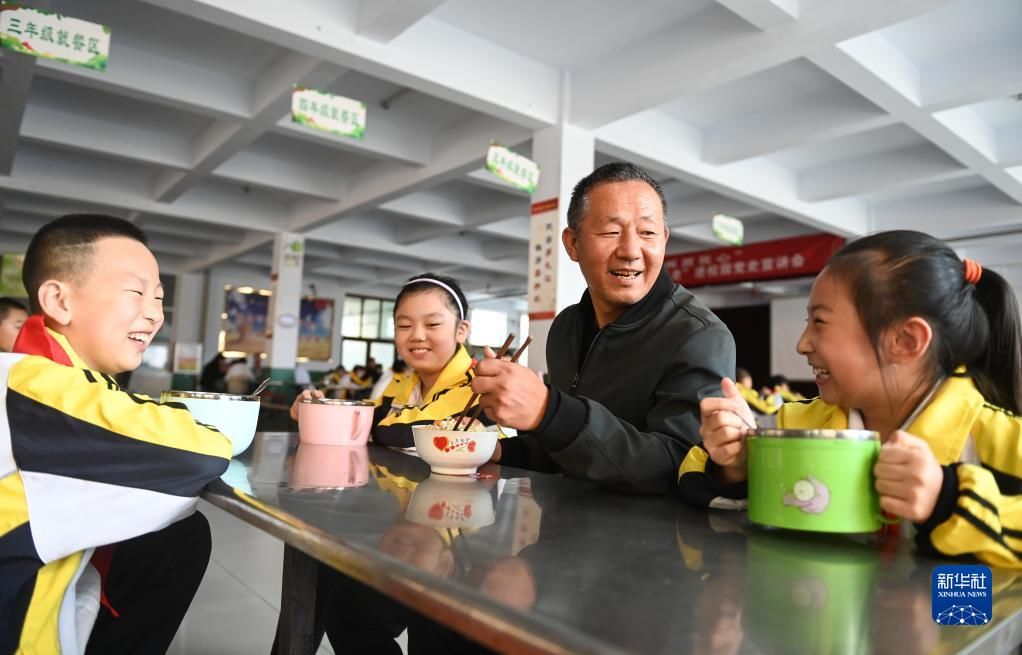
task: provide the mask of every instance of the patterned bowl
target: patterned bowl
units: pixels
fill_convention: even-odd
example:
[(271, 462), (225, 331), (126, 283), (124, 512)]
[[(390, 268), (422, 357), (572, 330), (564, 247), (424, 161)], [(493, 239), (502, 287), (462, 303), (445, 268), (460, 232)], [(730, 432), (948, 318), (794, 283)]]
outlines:
[(417, 485), (406, 509), (405, 518), (412, 522), (433, 527), (448, 528), (478, 528), (493, 524), (495, 517), (493, 501), (488, 490), (479, 480), (470, 478), (440, 475), (428, 477)]
[(479, 466), (487, 462), (493, 454), (499, 433), (495, 429), (491, 431), (457, 431), (436, 429), (431, 426), (411, 426), (416, 449), (420, 457), (428, 463), (434, 473), (448, 475), (473, 475)]

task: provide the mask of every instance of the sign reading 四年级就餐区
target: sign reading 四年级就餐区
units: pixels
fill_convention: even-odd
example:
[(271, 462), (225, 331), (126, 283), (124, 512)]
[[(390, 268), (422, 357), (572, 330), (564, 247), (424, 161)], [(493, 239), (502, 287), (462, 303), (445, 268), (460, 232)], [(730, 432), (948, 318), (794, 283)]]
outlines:
[(359, 139), (364, 138), (366, 126), (366, 104), (346, 97), (325, 93), (317, 90), (295, 85), (292, 97), (292, 120), (297, 123), (338, 135)]
[(749, 244), (739, 247), (730, 247), (665, 256), (664, 265), (673, 281), (687, 287), (758, 280), (788, 278), (815, 274), (821, 271), (829, 259), (844, 243), (844, 238), (828, 234), (809, 235)]
[(107, 67), (110, 43), (110, 31), (108, 27), (53, 12), (8, 3), (0, 5), (0, 47), (31, 55), (105, 72)]
[(525, 157), (514, 152), (506, 147), (492, 143), (488, 150), (486, 160), (486, 168), (495, 175), (512, 185), (531, 194), (535, 192), (540, 177), (540, 168), (536, 163)]

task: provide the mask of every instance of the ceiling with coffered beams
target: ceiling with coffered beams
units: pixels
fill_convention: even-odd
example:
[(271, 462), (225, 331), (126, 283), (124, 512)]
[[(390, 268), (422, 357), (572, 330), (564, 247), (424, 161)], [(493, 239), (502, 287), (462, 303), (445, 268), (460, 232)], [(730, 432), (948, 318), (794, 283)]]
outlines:
[[(565, 121), (595, 135), (598, 163), (624, 158), (645, 166), (663, 183), (668, 200), (671, 253), (714, 247), (709, 218), (718, 211), (743, 219), (750, 242), (821, 231), (852, 237), (883, 229), (910, 228), (931, 232), (1022, 286), (1022, 4), (1015, 0), (643, 0), (625, 4), (608, 0), (490, 2), (481, 0), (294, 0), (284, 5), (266, 0), (56, 0), (31, 3), (111, 27), (110, 65), (105, 74), (0, 50), (0, 249), (17, 251), (46, 220), (67, 211), (100, 210), (126, 217), (145, 229), (166, 272), (191, 272), (227, 265), (268, 273), (274, 233), (291, 230), (307, 235), (306, 277), (329, 280), (354, 293), (391, 294), (409, 274), (428, 269), (459, 277), (475, 298), (524, 298), (530, 198), (484, 171), (485, 149), (494, 140), (529, 155), (533, 131)], [(290, 94), (295, 83), (362, 100), (369, 109), (364, 140), (330, 135), (290, 122)], [(762, 294), (785, 293), (785, 286), (772, 285)]]

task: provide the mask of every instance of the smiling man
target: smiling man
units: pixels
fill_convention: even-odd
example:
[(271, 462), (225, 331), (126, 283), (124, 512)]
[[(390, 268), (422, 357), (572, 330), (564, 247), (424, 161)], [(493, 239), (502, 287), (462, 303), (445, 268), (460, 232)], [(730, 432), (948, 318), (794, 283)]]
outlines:
[(520, 437), (500, 441), (494, 459), (502, 464), (542, 470), (556, 470), (618, 490), (640, 493), (660, 493), (672, 490), (680, 461), (698, 439), (700, 399), (719, 394), (719, 379), (735, 370), (735, 348), (731, 332), (690, 292), (673, 282), (662, 267), (667, 240), (666, 202), (659, 184), (642, 169), (629, 163), (610, 163), (599, 168), (575, 185), (568, 210), (568, 225), (561, 238), (571, 260), (578, 262), (588, 287), (578, 304), (566, 308), (553, 320), (546, 348), (551, 385), (542, 384), (531, 370), (493, 357), (479, 363), (473, 389), (482, 394), (480, 402), (491, 419), (520, 431)]

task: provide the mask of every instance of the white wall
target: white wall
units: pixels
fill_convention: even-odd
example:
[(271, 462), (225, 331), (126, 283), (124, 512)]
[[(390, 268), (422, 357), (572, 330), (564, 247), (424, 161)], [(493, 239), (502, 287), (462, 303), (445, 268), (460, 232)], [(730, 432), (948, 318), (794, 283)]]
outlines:
[(798, 296), (772, 300), (770, 317), (771, 325), (771, 347), (770, 360), (772, 373), (784, 375), (792, 380), (810, 380), (812, 375), (805, 358), (796, 352), (797, 342), (804, 329), (807, 314), (808, 296)]

